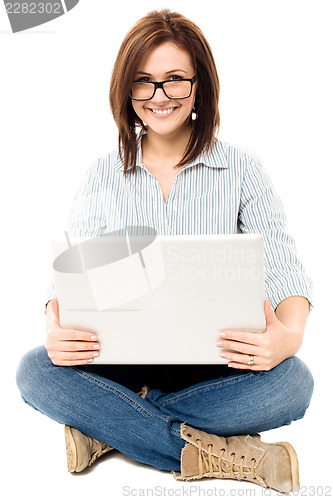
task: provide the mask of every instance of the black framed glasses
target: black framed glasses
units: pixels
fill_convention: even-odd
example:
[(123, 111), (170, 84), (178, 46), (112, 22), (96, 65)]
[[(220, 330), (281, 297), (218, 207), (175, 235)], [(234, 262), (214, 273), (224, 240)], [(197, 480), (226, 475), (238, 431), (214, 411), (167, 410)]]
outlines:
[(130, 96), (131, 99), (139, 101), (145, 101), (153, 98), (158, 88), (162, 89), (167, 98), (172, 99), (185, 99), (191, 96), (193, 87), (196, 80), (196, 75), (191, 79), (185, 79), (169, 80), (158, 82), (140, 80), (133, 82), (131, 89)]

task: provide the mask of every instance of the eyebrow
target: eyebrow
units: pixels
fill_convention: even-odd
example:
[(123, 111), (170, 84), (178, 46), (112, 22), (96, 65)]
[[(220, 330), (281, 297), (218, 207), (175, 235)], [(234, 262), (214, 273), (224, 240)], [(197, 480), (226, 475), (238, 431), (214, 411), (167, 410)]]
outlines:
[[(169, 71), (165, 73), (166, 75), (171, 74), (177, 72), (181, 72), (186, 73), (186, 71), (181, 69), (176, 69)], [(152, 76), (151, 74), (141, 71), (137, 71), (136, 74), (139, 74), (147, 76)]]

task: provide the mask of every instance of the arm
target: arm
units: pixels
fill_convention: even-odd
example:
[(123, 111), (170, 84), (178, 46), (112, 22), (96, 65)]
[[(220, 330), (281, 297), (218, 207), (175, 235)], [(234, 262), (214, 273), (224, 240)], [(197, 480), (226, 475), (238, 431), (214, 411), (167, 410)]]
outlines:
[(302, 342), (306, 323), (309, 312), (309, 301), (303, 297), (297, 296), (289, 297), (281, 302), (278, 306), (275, 311), (276, 316), (279, 321), (293, 332), (290, 340), (291, 350), (291, 355), (294, 355), (300, 349)]
[[(242, 232), (263, 234), (265, 245), (265, 267), (266, 273), (265, 282), (267, 299), (264, 304), (264, 308), (266, 320), (266, 328), (264, 332), (254, 333), (228, 330), (221, 333), (221, 340), (216, 345), (226, 348), (233, 349), (236, 353), (227, 354), (221, 353), (222, 357), (230, 360), (229, 366), (242, 369), (263, 370), (269, 370), (286, 359), (295, 355), (301, 346), (307, 317), (312, 298), (312, 283), (305, 273), (304, 268), (297, 256), (294, 240), (285, 230), (286, 219), (281, 201), (275, 192), (271, 182), (259, 162), (251, 157), (247, 157), (247, 167), (244, 174), (239, 211), (239, 227)], [(254, 356), (254, 365), (248, 366), (249, 355)]]
[[(66, 229), (70, 237), (92, 237), (106, 232), (106, 220), (105, 222), (103, 191), (98, 173), (98, 166), (104, 162), (100, 159), (95, 162), (86, 172), (73, 201), (67, 220)], [(49, 301), (57, 297), (54, 280), (52, 281), (46, 292), (45, 299), (45, 314)]]
[(288, 297), (299, 296), (307, 298), (312, 308), (312, 281), (307, 275), (303, 265), (298, 257), (294, 239), (286, 230), (287, 221), (282, 202), (266, 172), (260, 163), (252, 157), (247, 157), (241, 192), (239, 208), (238, 222), (240, 231), (246, 233), (258, 233), (263, 236), (265, 248), (265, 278), (266, 298), (270, 299), (274, 310)]
[[(96, 336), (90, 332), (74, 329), (66, 329), (61, 327), (60, 323), (58, 301), (56, 297), (56, 291), (54, 285), (49, 288), (47, 297), (46, 314), (46, 328), (47, 336), (45, 345), (49, 356), (53, 364), (61, 366), (83, 365), (92, 362), (94, 357), (99, 356), (99, 345)], [(96, 170), (98, 163), (97, 161), (88, 171), (85, 176), (84, 180), (76, 194), (67, 223), (67, 231), (72, 236), (95, 236), (102, 233), (105, 229), (104, 206), (102, 200), (102, 191)]]

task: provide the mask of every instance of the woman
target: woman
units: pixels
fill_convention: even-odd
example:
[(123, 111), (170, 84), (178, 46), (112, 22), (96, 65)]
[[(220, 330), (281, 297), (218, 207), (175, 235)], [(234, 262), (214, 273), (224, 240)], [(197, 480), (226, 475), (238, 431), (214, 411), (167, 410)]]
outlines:
[(219, 121), (219, 82), (211, 49), (197, 26), (179, 14), (164, 10), (150, 13), (133, 27), (123, 41), (113, 71), (110, 92), (110, 104), (119, 132), (119, 151), (99, 159), (88, 172), (85, 180), (78, 192), (70, 215), (68, 232), (74, 236), (94, 236), (127, 226), (152, 226), (161, 234), (196, 234), (250, 232), (262, 234), (265, 240), (266, 296), (265, 304), (266, 330), (260, 335), (247, 332), (223, 331), (218, 346), (234, 349), (235, 353), (226, 355), (229, 365), (199, 366), (118, 366), (88, 365), (99, 352), (98, 339), (88, 332), (61, 328), (55, 291), (49, 292), (47, 308), (47, 338), (45, 347), (38, 347), (25, 355), (18, 369), (17, 382), (24, 400), (36, 409), (64, 425), (69, 472), (80, 472), (104, 453), (114, 448), (136, 461), (174, 472), (175, 479), (190, 480), (205, 477), (234, 478), (248, 481), (283, 492), (299, 489), (297, 455), (289, 443), (262, 444), (258, 433), (288, 424), (303, 417), (312, 396), (313, 380), (308, 368), (295, 355), (300, 348), (311, 301), (311, 283), (297, 257), (293, 239), (285, 233), (285, 218), (282, 205), (260, 163), (255, 157), (216, 138)]

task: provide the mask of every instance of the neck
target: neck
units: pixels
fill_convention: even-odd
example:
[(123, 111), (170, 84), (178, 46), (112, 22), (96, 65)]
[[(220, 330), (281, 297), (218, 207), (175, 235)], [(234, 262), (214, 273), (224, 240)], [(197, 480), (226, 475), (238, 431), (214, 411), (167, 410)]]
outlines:
[(164, 135), (157, 134), (149, 128), (142, 143), (143, 153), (143, 158), (152, 159), (157, 162), (161, 162), (165, 165), (176, 165), (183, 157), (191, 135), (191, 127), (186, 127), (182, 133), (176, 133)]

